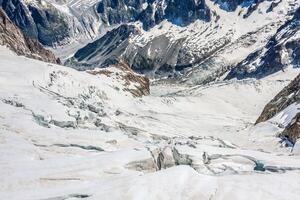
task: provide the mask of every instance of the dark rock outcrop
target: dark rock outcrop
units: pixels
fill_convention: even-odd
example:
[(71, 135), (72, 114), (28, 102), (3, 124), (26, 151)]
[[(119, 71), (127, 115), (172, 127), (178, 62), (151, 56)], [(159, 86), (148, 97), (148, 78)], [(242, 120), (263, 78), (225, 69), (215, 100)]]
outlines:
[(249, 6), (246, 13), (242, 16), (245, 18), (249, 17), (254, 11), (256, 11), (260, 3), (261, 3), (265, 0), (247, 0), (243, 2), (245, 3), (243, 4), (246, 4), (246, 6)]
[(143, 10), (143, 5), (148, 1), (146, 0), (133, 1), (127, 0), (104, 0), (99, 3), (97, 7), (97, 11), (101, 16), (102, 20), (107, 24), (117, 24), (130, 22), (135, 21), (137, 20), (139, 15)]
[(234, 12), (237, 8), (237, 7), (241, 5), (242, 7), (245, 6), (250, 6), (251, 4), (251, 2), (250, 1), (240, 0), (214, 0), (215, 4), (218, 4), (221, 9), (232, 12), (233, 10)]
[(169, 38), (164, 35), (161, 35), (148, 42), (145, 46), (141, 47), (135, 47), (133, 51), (129, 49), (126, 54), (122, 58), (128, 62), (132, 69), (140, 73), (156, 72), (160, 71), (163, 72), (167, 72), (174, 71), (177, 63), (180, 52), (184, 39), (181, 39), (173, 41)]
[(69, 65), (78, 69), (92, 69), (96, 67), (103, 67), (115, 64), (119, 62), (120, 57), (128, 46), (129, 42), (130, 35), (134, 35), (139, 33), (138, 29), (132, 25), (128, 25), (124, 24), (115, 29), (109, 32), (99, 39), (93, 42), (78, 50), (73, 57), (66, 62), (66, 65)]
[(162, 71), (166, 72), (175, 70), (178, 59), (184, 40), (182, 39), (172, 41), (167, 36), (163, 35), (158, 36), (149, 41), (148, 43), (143, 46), (139, 46), (129, 42), (131, 36), (135, 36), (141, 33), (134, 25), (128, 25), (124, 24), (106, 34), (101, 38), (77, 51), (71, 59), (67, 60), (66, 64), (81, 70), (92, 69), (98, 67), (106, 67), (117, 63), (121, 60), (131, 67), (135, 72), (144, 73)]
[(262, 122), (266, 121), (270, 119), (283, 110), (289, 106), (294, 103), (300, 103), (300, 75), (298, 75), (295, 79), (270, 101), (265, 107), (262, 113), (258, 119), (257, 118), (256, 124)]
[(19, 27), (27, 37), (37, 39), (38, 35), (37, 28), (28, 8), (27, 7), (22, 1), (18, 0), (2, 0), (0, 3), (0, 7), (5, 11), (7, 15), (15, 25)]
[(48, 50), (47, 50), (37, 41), (29, 38), (25, 36), (24, 35), (18, 27), (14, 25), (1, 8), (0, 9), (0, 45), (4, 45), (6, 46), (15, 52), (19, 55), (23, 55), (27, 57), (36, 59), (48, 62), (60, 64), (60, 60), (56, 58), (52, 52)]
[(29, 5), (28, 8), (31, 14), (32, 19), (34, 20), (37, 31), (37, 38), (43, 45), (52, 46), (54, 45), (52, 44), (58, 43), (70, 37), (71, 35), (69, 28), (68, 22), (66, 16), (60, 12), (53, 6), (50, 4), (43, 5), (41, 4), (37, 6), (33, 5)]
[(210, 11), (206, 5), (204, 0), (184, 0), (186, 1), (178, 0), (167, 0), (163, 1), (155, 0), (104, 0), (99, 3), (97, 7), (97, 11), (100, 15), (103, 21), (107, 24), (116, 24), (140, 21), (143, 23), (143, 27), (147, 30), (158, 24), (166, 19), (171, 22), (180, 26), (185, 26), (193, 22), (198, 19), (208, 21), (210, 20)]
[(267, 12), (272, 12), (274, 8), (278, 6), (282, 1), (282, 0), (277, 1), (279, 2), (272, 2), (270, 6), (267, 10), (266, 12), (269, 13)]
[(70, 36), (70, 32), (67, 19), (65, 15), (58, 11), (55, 7), (48, 3), (39, 1), (35, 1), (27, 5), (22, 2), (24, 1), (16, 0), (2, 0), (0, 5), (12, 22), (20, 28), (27, 37), (37, 40), (44, 45), (51, 46), (62, 41)]
[(238, 7), (239, 6), (247, 9), (246, 12), (243, 16), (245, 18), (249, 17), (258, 7), (260, 3), (261, 3), (266, 0), (214, 0), (215, 4), (218, 4), (221, 9), (231, 12), (235, 11)]
[[(138, 97), (147, 96), (150, 94), (150, 80), (145, 76), (134, 73), (129, 66), (122, 62), (121, 62), (116, 65), (116, 67), (120, 69), (125, 73), (120, 77), (125, 81), (124, 85), (125, 87), (125, 91), (127, 91), (131, 93), (134, 97)], [(129, 87), (133, 84), (135, 85), (134, 88)]]
[(300, 113), (298, 113), (290, 123), (281, 134), (282, 137), (286, 137), (287, 138), (294, 144), (296, 143), (299, 138), (300, 134)]

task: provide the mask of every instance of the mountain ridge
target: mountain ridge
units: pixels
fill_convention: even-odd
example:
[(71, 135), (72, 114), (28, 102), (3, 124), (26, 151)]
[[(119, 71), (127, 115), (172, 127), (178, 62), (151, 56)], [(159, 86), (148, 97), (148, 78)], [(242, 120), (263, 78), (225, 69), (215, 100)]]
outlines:
[(54, 54), (50, 51), (45, 49), (38, 41), (31, 39), (27, 37), (22, 33), (18, 27), (13, 24), (2, 9), (0, 7), (0, 44), (3, 45), (7, 46), (12, 50), (19, 55), (23, 55), (32, 58), (45, 61), (45, 62), (49, 62), (58, 64), (62, 64), (59, 58), (56, 58)]

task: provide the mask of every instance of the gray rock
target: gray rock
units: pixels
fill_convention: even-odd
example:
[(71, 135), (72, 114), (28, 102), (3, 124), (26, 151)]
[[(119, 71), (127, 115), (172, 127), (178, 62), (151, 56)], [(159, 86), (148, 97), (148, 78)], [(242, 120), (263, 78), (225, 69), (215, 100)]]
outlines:
[(110, 31), (102, 37), (94, 42), (93, 42), (78, 50), (75, 54), (71, 59), (67, 60), (65, 64), (74, 67), (78, 69), (92, 69), (96, 67), (102, 66), (106, 66), (118, 63), (118, 61), (128, 45), (129, 45), (128, 39), (131, 34), (138, 34), (138, 30), (132, 25), (122, 25), (117, 28)]
[(143, 27), (147, 30), (160, 23), (165, 19), (173, 23), (181, 26), (185, 26), (193, 22), (198, 19), (209, 21), (210, 19), (210, 11), (206, 5), (204, 0), (197, 1), (193, 0), (167, 0), (163, 1), (155, 0), (104, 0), (99, 3), (97, 7), (97, 11), (100, 15), (103, 21), (108, 24), (118, 24), (139, 21), (143, 22)]
[(67, 23), (66, 17), (53, 6), (50, 3), (45, 6), (41, 4), (41, 2), (37, 1), (33, 4), (25, 5), (22, 1), (18, 0), (3, 0), (1, 5), (3, 9), (7, 14), (10, 19), (20, 28), (27, 37), (40, 41), (42, 44), (50, 46), (54, 44), (63, 40), (69, 36), (68, 21)]
[[(239, 79), (250, 78), (257, 78), (259, 79), (284, 69), (287, 65), (291, 64), (295, 67), (300, 67), (300, 52), (299, 48), (300, 42), (300, 37), (295, 37), (291, 40), (289, 39), (296, 35), (300, 30), (300, 7), (293, 14), (293, 18), (280, 27), (275, 35), (271, 38), (266, 46), (266, 49), (260, 49), (251, 54), (243, 61), (237, 64), (230, 72), (225, 79), (230, 79), (235, 78)], [(283, 54), (287, 54), (285, 59)], [(256, 62), (258, 59), (260, 62)]]
[(47, 50), (37, 41), (33, 39), (31, 39), (24, 35), (20, 29), (15, 25), (13, 23), (8, 17), (4, 11), (3, 11), (0, 6), (0, 45), (4, 45), (6, 46), (19, 55), (23, 55), (27, 57), (42, 60), (48, 62), (50, 62), (60, 64), (60, 60), (56, 58), (52, 52), (48, 50)]

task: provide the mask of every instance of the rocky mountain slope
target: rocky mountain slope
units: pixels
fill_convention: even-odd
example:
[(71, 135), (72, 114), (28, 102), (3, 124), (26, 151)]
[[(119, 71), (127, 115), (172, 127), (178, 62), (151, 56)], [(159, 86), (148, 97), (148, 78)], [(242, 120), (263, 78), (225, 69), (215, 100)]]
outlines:
[(269, 41), (266, 46), (251, 54), (243, 61), (236, 66), (227, 76), (228, 79), (232, 78), (236, 78), (241, 79), (250, 77), (261, 78), (276, 72), (282, 70), (291, 65), (294, 67), (300, 67), (300, 54), (299, 50), (300, 40), (300, 7), (293, 14), (293, 18), (280, 27), (277, 32)]
[(36, 59), (42, 60), (48, 62), (60, 64), (60, 60), (57, 58), (55, 56), (51, 51), (44, 49), (44, 48), (39, 42), (34, 40), (27, 37), (20, 31), (18, 27), (13, 24), (2, 9), (0, 7), (0, 45), (4, 45), (8, 47), (19, 55), (24, 55), (24, 56)]
[[(95, 68), (95, 66), (107, 66), (111, 64), (116, 64), (121, 60), (121, 56), (126, 49), (129, 43), (129, 36), (132, 34), (136, 34), (140, 31), (134, 26), (130, 25), (122, 25), (117, 28), (110, 31), (101, 38), (94, 42), (89, 44), (76, 52), (73, 57), (66, 62), (66, 65), (80, 69), (85, 70), (91, 68)], [(96, 58), (95, 56), (96, 53)]]
[[(193, 21), (178, 24), (164, 15), (162, 20), (150, 29), (145, 29), (143, 21), (136, 19), (134, 25), (138, 31), (124, 33), (127, 42), (119, 45), (117, 40), (113, 40), (109, 42), (104, 42), (106, 38), (114, 38), (119, 28), (108, 32), (101, 38), (77, 51), (75, 54), (67, 63), (71, 60), (73, 65), (91, 68), (98, 66), (105, 66), (111, 62), (117, 62), (121, 59), (128, 63), (133, 69), (141, 73), (154, 74), (160, 74), (164, 76), (175, 76), (180, 75), (181, 81), (189, 83), (204, 83), (212, 81), (224, 74), (237, 63), (242, 61), (252, 52), (263, 47), (285, 21), (291, 18), (288, 13), (293, 13), (298, 5), (297, 1), (280, 1), (276, 2), (264, 1), (234, 1), (230, 3), (223, 1), (200, 1), (210, 13), (209, 18), (189, 18)], [(93, 45), (89, 54), (82, 54)], [(113, 49), (119, 53), (108, 51), (105, 49)], [(182, 10), (190, 9), (191, 14), (193, 9), (183, 7)], [(105, 16), (113, 15), (103, 11)], [(166, 1), (165, 7), (172, 6)], [(111, 23), (117, 24), (119, 20), (113, 21)], [(121, 26), (132, 27), (134, 24)], [(132, 22), (128, 19), (122, 22)], [(141, 27), (138, 23), (142, 23)], [(194, 5), (190, 3), (187, 5)]]
[[(61, 1), (28, 0), (1, 0), (0, 5), (7, 14), (10, 19), (22, 30), (27, 37), (38, 40), (38, 41), (47, 46), (52, 46), (66, 44), (70, 43), (74, 39), (84, 39), (88, 38), (90, 39), (94, 37), (98, 34), (98, 28), (99, 24), (97, 19), (98, 17), (93, 13), (94, 11), (92, 6), (84, 10), (84, 6), (79, 6), (79, 8), (75, 6), (65, 7), (59, 4), (64, 2)], [(91, 10), (90, 12), (86, 10)]]
[[(59, 1), (55, 0), (45, 0), (41, 1), (35, 0), (1, 0), (0, 4), (12, 21), (28, 36), (39, 40), (42, 44), (53, 47), (54, 52), (62, 58), (70, 66), (81, 70), (107, 66), (121, 60), (137, 72), (157, 77), (169, 77), (178, 82), (192, 84), (201, 84), (210, 82), (220, 78), (232, 68), (237, 66), (236, 72), (240, 67), (241, 63), (246, 62), (256, 53), (262, 50), (265, 45), (270, 44), (270, 37), (274, 36), (280, 27), (293, 17), (295, 11), (299, 6), (299, 0), (289, 0), (285, 1), (279, 0), (272, 1), (264, 0), (214, 0), (198, 1), (192, 0), (180, 1), (142, 0), (138, 1), (118, 0), (86, 0), (82, 1), (74, 0)], [(233, 78), (235, 73), (231, 72), (229, 78)]]
[(300, 135), (299, 116), (299, 105), (300, 101), (299, 97), (300, 91), (300, 75), (298, 75), (293, 81), (273, 98), (266, 106), (260, 116), (257, 120), (256, 123), (264, 122), (269, 120), (273, 123), (277, 124), (279, 127), (284, 129), (281, 135), (289, 138), (292, 143), (295, 144)]
[(126, 0), (119, 0), (113, 1), (109, 0), (99, 1), (99, 3), (97, 6), (97, 10), (101, 17), (103, 21), (107, 24), (117, 24), (140, 21), (142, 23), (145, 30), (148, 30), (156, 25), (161, 23), (163, 20), (167, 20), (177, 25), (181, 26), (185, 26), (199, 19), (207, 21), (210, 21), (210, 11), (206, 4), (204, 0), (197, 1), (193, 0), (179, 1), (181, 0), (168, 0), (164, 1), (152, 0), (130, 1)]
[[(280, 27), (277, 33), (271, 38), (266, 47), (263, 48), (251, 54), (241, 63), (228, 74), (227, 79), (234, 78), (242, 79), (251, 77), (252, 78), (262, 78), (279, 71), (284, 71), (288, 68), (299, 68), (300, 56), (299, 52), (300, 32), (299, 26), (300, 18), (300, 9), (299, 7), (293, 15), (293, 18)], [(300, 87), (299, 82), (300, 78), (298, 75), (294, 80), (270, 101), (265, 107), (259, 118), (258, 118), (256, 123), (267, 122), (276, 125), (280, 130), (278, 135), (288, 141), (290, 145), (294, 146), (300, 136), (299, 115), (299, 89)]]

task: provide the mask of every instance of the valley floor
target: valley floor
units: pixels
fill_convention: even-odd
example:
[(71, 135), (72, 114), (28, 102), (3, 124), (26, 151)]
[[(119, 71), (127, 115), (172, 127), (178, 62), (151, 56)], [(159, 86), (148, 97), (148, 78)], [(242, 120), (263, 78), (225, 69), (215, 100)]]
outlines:
[(300, 192), (300, 155), (291, 153), (291, 149), (281, 146), (276, 135), (280, 130), (275, 124), (267, 123), (252, 126), (266, 103), (270, 100), (300, 72), (299, 69), (289, 69), (260, 80), (226, 81), (203, 86), (190, 87), (157, 83), (152, 85), (150, 97), (135, 98), (130, 94), (119, 89), (123, 87), (116, 79), (96, 76), (64, 67), (32, 60), (14, 55), (5, 48), (0, 48), (0, 199), (23, 200), (120, 199), (214, 199), (271, 199), (298, 199)]

